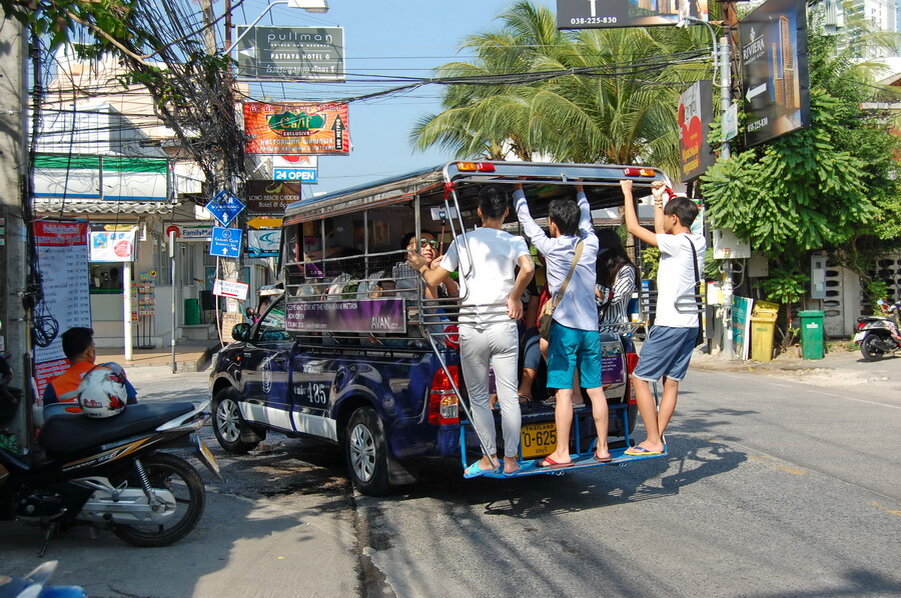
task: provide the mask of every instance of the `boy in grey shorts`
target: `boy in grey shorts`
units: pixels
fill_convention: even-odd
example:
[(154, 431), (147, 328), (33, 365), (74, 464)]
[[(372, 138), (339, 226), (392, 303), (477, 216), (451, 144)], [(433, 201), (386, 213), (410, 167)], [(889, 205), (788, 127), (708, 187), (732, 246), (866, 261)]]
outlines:
[[(626, 451), (630, 455), (656, 455), (664, 452), (663, 434), (674, 412), (678, 397), (679, 383), (685, 376), (698, 333), (699, 317), (695, 295), (695, 259), (700, 273), (703, 269), (703, 258), (707, 243), (702, 235), (692, 234), (690, 228), (699, 211), (694, 201), (681, 197), (674, 197), (664, 206), (665, 184), (661, 181), (654, 181), (652, 188), (654, 203), (654, 233), (639, 225), (632, 193), (632, 180), (624, 180), (620, 182), (625, 200), (625, 219), (629, 232), (647, 244), (658, 247), (661, 255), (657, 283), (658, 295), (656, 317), (640, 353), (639, 362), (633, 374), (636, 401), (647, 435), (644, 441)], [(663, 390), (659, 411), (656, 408), (649, 384), (663, 378)]]

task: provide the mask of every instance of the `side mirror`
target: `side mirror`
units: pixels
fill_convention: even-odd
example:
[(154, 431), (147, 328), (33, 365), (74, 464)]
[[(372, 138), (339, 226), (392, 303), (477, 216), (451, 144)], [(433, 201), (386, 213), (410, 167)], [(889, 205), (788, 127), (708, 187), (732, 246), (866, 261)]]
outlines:
[(238, 323), (233, 327), (232, 332), (232, 338), (237, 341), (248, 341), (250, 338), (250, 324), (246, 323)]

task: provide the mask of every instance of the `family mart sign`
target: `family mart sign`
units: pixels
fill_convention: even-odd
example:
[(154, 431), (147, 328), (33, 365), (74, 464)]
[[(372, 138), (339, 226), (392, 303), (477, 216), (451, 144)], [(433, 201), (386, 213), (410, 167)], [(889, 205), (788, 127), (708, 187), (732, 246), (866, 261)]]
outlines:
[(203, 242), (210, 241), (212, 237), (212, 226), (208, 225), (178, 224), (171, 224), (166, 229), (166, 236), (174, 232), (177, 239), (183, 242)]

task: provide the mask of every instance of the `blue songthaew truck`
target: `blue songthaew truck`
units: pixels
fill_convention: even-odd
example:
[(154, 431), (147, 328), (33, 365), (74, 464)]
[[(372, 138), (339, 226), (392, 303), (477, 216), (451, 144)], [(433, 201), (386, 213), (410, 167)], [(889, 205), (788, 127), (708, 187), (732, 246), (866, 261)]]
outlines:
[[(455, 238), (480, 224), (476, 211), (479, 189), (485, 184), (523, 185), (533, 217), (542, 218), (551, 199), (574, 196), (572, 185), (583, 185), (592, 209), (623, 205), (619, 180), (632, 179), (637, 190), (649, 190), (654, 179), (668, 180), (665, 174), (653, 168), (614, 165), (460, 161), (290, 204), (284, 213), (280, 262), (283, 291), (270, 299), (254, 324), (237, 324), (233, 330), (234, 341), (216, 354), (210, 380), (215, 434), (223, 449), (237, 454), (251, 450), (272, 430), (293, 437), (312, 437), (337, 444), (344, 451), (352, 481), (361, 492), (379, 496), (393, 485), (411, 481), (411, 464), (429, 458), (451, 458), (466, 464), (479, 457), (483, 440), (473, 427), (460, 364), (457, 322), (461, 298), (452, 294), (425, 295), (419, 273), (407, 266), (405, 237), (435, 244), (440, 255)], [(636, 411), (628, 378), (638, 359), (626, 329), (623, 334), (601, 334), (603, 383), (610, 410), (609, 439), (613, 461), (602, 464), (592, 458), (596, 435), (589, 405), (576, 405), (571, 444), (573, 465), (563, 470), (612, 465), (653, 457), (632, 457), (622, 454), (631, 444)], [(555, 449), (554, 413), (539, 373), (530, 403), (524, 408), (520, 441), (520, 470), (513, 475), (489, 472), (486, 477), (520, 477), (549, 473), (537, 463)], [(504, 228), (517, 235), (518, 223), (511, 219)]]

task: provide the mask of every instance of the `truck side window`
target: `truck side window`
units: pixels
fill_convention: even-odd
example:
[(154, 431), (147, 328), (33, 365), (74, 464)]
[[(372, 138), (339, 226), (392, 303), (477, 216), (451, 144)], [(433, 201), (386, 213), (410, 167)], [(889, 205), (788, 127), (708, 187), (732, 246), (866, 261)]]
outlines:
[(284, 301), (279, 301), (263, 318), (259, 323), (258, 332), (260, 342), (275, 342), (289, 340), (290, 336), (285, 329), (285, 316)]

